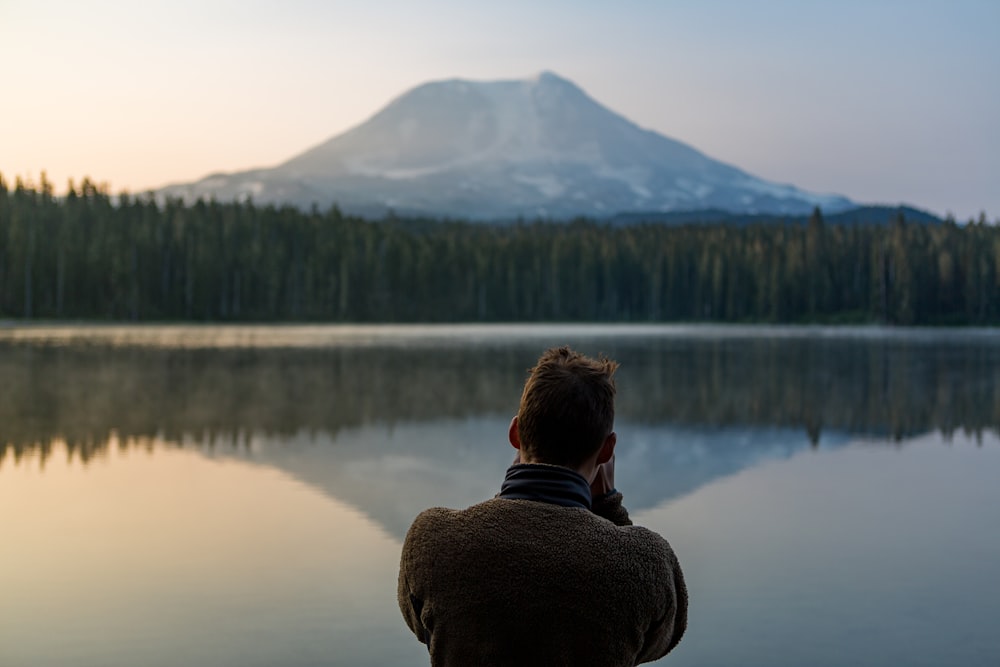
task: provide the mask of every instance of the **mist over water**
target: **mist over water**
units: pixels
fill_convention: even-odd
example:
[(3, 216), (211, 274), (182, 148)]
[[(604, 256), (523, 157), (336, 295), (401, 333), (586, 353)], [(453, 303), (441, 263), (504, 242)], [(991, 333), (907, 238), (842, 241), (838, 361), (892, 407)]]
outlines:
[(513, 455), (505, 436), (527, 370), (545, 346), (567, 343), (589, 354), (605, 353), (621, 362), (616, 429), (619, 433), (618, 482), (634, 518), (670, 538), (685, 568), (692, 594), (691, 630), (665, 664), (799, 665), (804, 664), (995, 664), (1000, 655), (990, 638), (1000, 590), (988, 570), (1000, 555), (1000, 540), (987, 528), (1000, 494), (992, 482), (1000, 470), (1000, 341), (991, 330), (887, 330), (869, 328), (474, 326), (466, 327), (53, 327), (0, 329), (0, 503), (9, 508), (0, 559), (0, 665), (420, 665), (427, 653), (407, 632), (393, 600), (399, 544), (413, 515), (428, 505), (465, 506), (494, 495)]
[(4, 424), (0, 445), (14, 453), (61, 439), (85, 457), (115, 433), (119, 440), (162, 435), (166, 441), (237, 442), (253, 434), (292, 435), (301, 431), (334, 435), (346, 427), (413, 420), (513, 415), (527, 369), (545, 346), (569, 343), (590, 354), (607, 354), (621, 362), (617, 417), (642, 423), (713, 427), (777, 427), (803, 430), (816, 442), (824, 430), (898, 438), (932, 429), (977, 431), (1000, 428), (1000, 337), (989, 330), (957, 331), (764, 327), (476, 326), (258, 327), (124, 327), (0, 329), (0, 423)]

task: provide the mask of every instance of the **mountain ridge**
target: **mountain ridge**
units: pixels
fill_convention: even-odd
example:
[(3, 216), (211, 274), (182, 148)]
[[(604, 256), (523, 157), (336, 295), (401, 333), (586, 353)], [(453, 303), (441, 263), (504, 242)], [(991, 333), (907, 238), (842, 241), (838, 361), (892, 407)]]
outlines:
[(226, 174), (215, 173), (193, 183), (168, 186), (160, 190), (161, 195), (191, 199), (211, 197), (303, 206), (336, 204), (349, 213), (372, 213), (394, 211), (401, 214), (478, 219), (605, 217), (634, 212), (662, 212), (716, 209), (741, 214), (799, 215), (818, 207), (833, 213), (855, 207), (843, 196), (808, 193), (795, 187), (769, 182), (709, 157), (685, 143), (641, 127), (597, 102), (575, 83), (547, 71), (528, 79), (477, 81), (455, 78), (421, 84), (396, 97), (365, 121), (273, 167)]

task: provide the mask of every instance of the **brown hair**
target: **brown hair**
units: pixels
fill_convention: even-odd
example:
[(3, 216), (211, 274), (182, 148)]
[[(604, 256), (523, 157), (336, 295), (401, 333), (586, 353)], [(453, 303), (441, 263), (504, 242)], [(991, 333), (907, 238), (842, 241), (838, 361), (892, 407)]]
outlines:
[(539, 462), (575, 467), (597, 451), (613, 429), (615, 389), (614, 374), (618, 366), (617, 362), (602, 357), (595, 359), (585, 356), (565, 346), (545, 351), (530, 371), (523, 390), (518, 413), (518, 434), (524, 456)]

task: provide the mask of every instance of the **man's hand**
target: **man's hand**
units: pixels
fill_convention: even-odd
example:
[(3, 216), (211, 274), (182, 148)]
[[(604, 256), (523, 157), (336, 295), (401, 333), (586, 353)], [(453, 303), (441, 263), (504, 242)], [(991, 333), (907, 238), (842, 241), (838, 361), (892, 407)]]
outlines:
[(606, 462), (598, 466), (596, 475), (590, 486), (591, 490), (592, 498), (596, 498), (602, 496), (615, 489), (615, 480), (614, 476), (615, 462), (615, 457), (613, 453), (611, 458)]

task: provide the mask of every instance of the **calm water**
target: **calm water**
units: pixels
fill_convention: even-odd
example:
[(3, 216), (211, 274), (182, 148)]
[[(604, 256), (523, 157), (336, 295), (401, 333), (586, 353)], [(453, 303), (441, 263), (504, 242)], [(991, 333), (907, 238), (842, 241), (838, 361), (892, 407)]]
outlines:
[(415, 513), (430, 505), (465, 506), (495, 494), (512, 454), (505, 436), (527, 368), (547, 345), (569, 342), (587, 353), (605, 352), (620, 360), (618, 480), (634, 519), (669, 537), (685, 568), (691, 595), (690, 632), (664, 665), (1000, 665), (995, 625), (1000, 615), (1000, 523), (1000, 333), (988, 331), (694, 327), (135, 327), (88, 328), (0, 329), (0, 651), (3, 667), (427, 665), (426, 651), (407, 631), (395, 605), (399, 543)]

